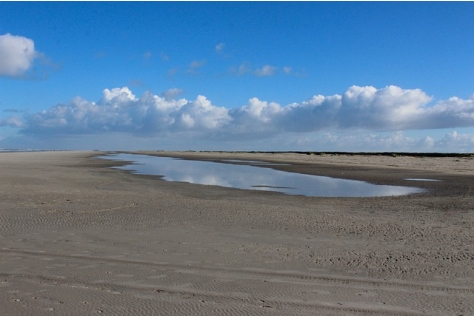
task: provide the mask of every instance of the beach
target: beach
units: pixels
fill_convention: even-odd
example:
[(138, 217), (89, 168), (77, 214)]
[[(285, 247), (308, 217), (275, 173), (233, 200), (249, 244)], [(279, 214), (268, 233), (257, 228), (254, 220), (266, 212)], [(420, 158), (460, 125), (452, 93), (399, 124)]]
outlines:
[[(291, 164), (274, 168), (294, 172), (367, 181), (375, 184), (422, 187), (429, 191), (400, 197), (341, 198), (294, 196), (273, 192), (246, 190), (164, 181), (154, 176), (138, 175), (111, 168), (119, 163), (96, 158), (107, 152), (79, 151), (57, 151), (53, 152), (0, 152), (0, 315), (474, 315), (474, 193), (472, 189), (474, 177), (474, 158), (470, 156), (430, 156), (220, 152), (181, 152), (143, 151), (135, 153), (214, 161), (237, 159)], [(406, 179), (438, 179), (439, 182)]]

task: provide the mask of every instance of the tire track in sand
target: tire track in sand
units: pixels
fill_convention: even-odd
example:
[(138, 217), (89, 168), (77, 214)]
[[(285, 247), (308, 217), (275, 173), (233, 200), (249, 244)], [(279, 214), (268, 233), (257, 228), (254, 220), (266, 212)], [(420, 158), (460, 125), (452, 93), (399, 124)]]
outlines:
[[(151, 285), (147, 287), (124, 284), (97, 283), (91, 282), (86, 283), (72, 278), (62, 278), (39, 275), (21, 274), (10, 274), (0, 273), (0, 278), (15, 279), (19, 281), (38, 284), (61, 286), (78, 289), (88, 289), (97, 290), (111, 294), (122, 294), (122, 291), (127, 291), (128, 294), (154, 294), (158, 300), (163, 296), (177, 296), (183, 299), (189, 299), (201, 302), (205, 302), (204, 298), (212, 298), (224, 303), (231, 302), (246, 303), (256, 307), (272, 309), (276, 310), (282, 306), (289, 308), (310, 308), (307, 310), (316, 313), (321, 310), (325, 310), (337, 313), (359, 315), (378, 315), (382, 316), (395, 315), (421, 315), (422, 313), (417, 311), (409, 310), (399, 307), (391, 307), (372, 305), (368, 308), (361, 305), (352, 304), (344, 305), (338, 303), (313, 300), (309, 301), (281, 299), (275, 298), (266, 298), (266, 300), (257, 299), (233, 294), (179, 287), (179, 288), (161, 285)], [(184, 311), (190, 313), (195, 313), (196, 307), (191, 304), (181, 306), (191, 308)], [(227, 310), (228, 315), (236, 313), (232, 310)], [(252, 312), (248, 310), (248, 315)]]
[(203, 275), (210, 275), (214, 277), (224, 277), (241, 278), (262, 280), (263, 279), (274, 282), (283, 282), (295, 284), (300, 284), (317, 283), (321, 285), (329, 284), (333, 286), (337, 285), (342, 286), (347, 286), (349, 285), (364, 288), (375, 288), (388, 290), (409, 289), (420, 291), (432, 291), (465, 294), (474, 294), (474, 288), (462, 286), (453, 286), (426, 284), (421, 284), (403, 281), (392, 281), (372, 279), (357, 277), (334, 276), (310, 274), (301, 272), (279, 271), (274, 271), (265, 269), (249, 268), (241, 268), (237, 269), (233, 268), (199, 266), (188, 264), (176, 264), (165, 262), (156, 262), (137, 260), (128, 260), (113, 258), (96, 257), (78, 254), (72, 255), (44, 252), (20, 250), (4, 248), (0, 250), (0, 254), (12, 254), (56, 258), (70, 259), (91, 262), (111, 263), (120, 264), (148, 266), (167, 268), (170, 270), (181, 270), (185, 272), (198, 272)]

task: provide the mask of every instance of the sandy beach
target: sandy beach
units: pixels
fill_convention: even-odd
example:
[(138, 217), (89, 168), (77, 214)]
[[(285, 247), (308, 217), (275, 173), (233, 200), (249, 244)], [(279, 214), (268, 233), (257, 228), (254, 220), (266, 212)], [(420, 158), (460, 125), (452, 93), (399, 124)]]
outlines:
[[(295, 172), (368, 181), (377, 184), (424, 187), (430, 192), (397, 197), (359, 198), (324, 198), (286, 195), (274, 192), (244, 190), (163, 181), (155, 177), (136, 175), (110, 168), (118, 163), (96, 158), (106, 152), (78, 151), (0, 153), (0, 315), (474, 315), (474, 191), (474, 157), (389, 156), (277, 153), (175, 152), (139, 152), (144, 154), (216, 161), (227, 159), (259, 160), (292, 164), (275, 168)], [(442, 182), (411, 181), (404, 178), (438, 179)]]

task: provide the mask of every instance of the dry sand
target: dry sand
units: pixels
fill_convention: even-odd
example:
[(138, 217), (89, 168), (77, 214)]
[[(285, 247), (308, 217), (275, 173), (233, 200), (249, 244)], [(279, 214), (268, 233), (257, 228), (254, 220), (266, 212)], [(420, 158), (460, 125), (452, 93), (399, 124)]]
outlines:
[[(100, 152), (35, 152), (31, 153), (0, 153), (0, 315), (412, 315), (474, 315), (474, 287), (473, 196), (474, 160), (470, 158), (447, 158), (371, 156), (237, 153), (177, 153), (182, 157), (207, 159), (240, 158), (295, 163), (277, 168), (316, 174), (366, 180), (376, 183), (428, 187), (432, 192), (401, 197), (367, 198), (318, 198), (167, 182), (148, 176), (140, 176), (109, 168), (110, 162), (94, 158)], [(406, 177), (443, 179), (442, 183), (405, 181)], [(177, 154), (159, 152), (168, 156)]]

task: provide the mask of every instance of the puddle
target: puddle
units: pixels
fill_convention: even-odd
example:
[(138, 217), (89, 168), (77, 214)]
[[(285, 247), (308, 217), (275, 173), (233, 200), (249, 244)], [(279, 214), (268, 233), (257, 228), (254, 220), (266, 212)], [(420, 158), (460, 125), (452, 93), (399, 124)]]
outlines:
[(420, 188), (371, 184), (366, 182), (287, 172), (265, 167), (259, 167), (247, 165), (191, 160), (184, 160), (176, 158), (129, 154), (116, 154), (105, 156), (100, 156), (99, 158), (112, 160), (131, 161), (135, 163), (114, 168), (124, 170), (128, 170), (135, 174), (150, 175), (155, 175), (167, 181), (182, 182), (205, 185), (214, 185), (233, 188), (272, 191), (293, 195), (300, 195), (322, 197), (366, 197), (389, 196), (399, 196), (426, 191)]

